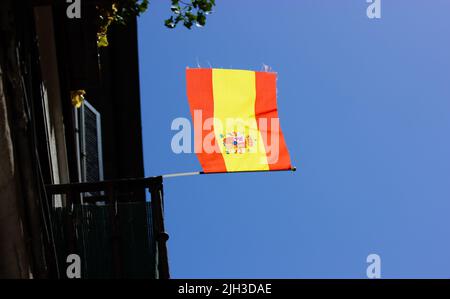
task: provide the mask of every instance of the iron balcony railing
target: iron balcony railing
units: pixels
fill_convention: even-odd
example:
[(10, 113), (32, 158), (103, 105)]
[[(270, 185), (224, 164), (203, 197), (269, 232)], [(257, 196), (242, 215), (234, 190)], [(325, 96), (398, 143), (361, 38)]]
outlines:
[[(46, 185), (47, 196), (53, 200), (52, 219), (55, 250), (57, 254), (56, 276), (62, 278), (66, 275), (65, 265), (67, 256), (74, 253), (79, 254), (82, 258), (82, 269), (86, 278), (152, 278), (166, 279), (170, 278), (166, 243), (169, 235), (165, 232), (164, 223), (163, 181), (161, 176), (155, 177), (104, 181), (98, 182)], [(60, 204), (54, 205), (57, 197)], [(154, 273), (150, 268), (154, 267)]]

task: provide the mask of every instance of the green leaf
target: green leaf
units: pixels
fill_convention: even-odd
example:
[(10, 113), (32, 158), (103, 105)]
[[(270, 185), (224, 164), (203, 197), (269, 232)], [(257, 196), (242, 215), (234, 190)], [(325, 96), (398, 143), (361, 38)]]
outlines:
[(203, 13), (199, 12), (197, 16), (197, 20), (198, 26), (199, 24), (202, 28), (206, 23), (206, 17)]
[(185, 21), (184, 24), (185, 27), (189, 29), (191, 29), (191, 28), (193, 24), (191, 21)]
[(165, 26), (169, 28), (174, 28), (175, 26), (175, 24), (172, 15), (169, 19), (165, 20)]

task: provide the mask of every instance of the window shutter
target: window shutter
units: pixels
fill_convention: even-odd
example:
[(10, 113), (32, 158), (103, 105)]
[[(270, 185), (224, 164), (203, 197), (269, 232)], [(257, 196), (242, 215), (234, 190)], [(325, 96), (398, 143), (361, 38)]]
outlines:
[(85, 100), (79, 110), (79, 135), (80, 157), (80, 164), (81, 180), (84, 182), (95, 182), (103, 180), (103, 164), (102, 153), (101, 130), (101, 122), (100, 113), (91, 105)]

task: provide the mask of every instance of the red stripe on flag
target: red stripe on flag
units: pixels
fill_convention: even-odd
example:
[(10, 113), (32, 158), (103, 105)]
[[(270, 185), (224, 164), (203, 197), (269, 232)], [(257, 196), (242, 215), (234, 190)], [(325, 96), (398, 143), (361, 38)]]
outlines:
[[(194, 124), (194, 142), (198, 147), (201, 146), (201, 152), (197, 152), (197, 156), (199, 160), (204, 172), (223, 172), (227, 171), (224, 160), (214, 137), (211, 142), (214, 146), (214, 153), (205, 153), (203, 146), (203, 141), (206, 136), (210, 134), (214, 134), (214, 127), (210, 126), (209, 128), (203, 129), (203, 123), (206, 119), (214, 117), (214, 104), (212, 78), (212, 69), (186, 69), (187, 93), (191, 113)], [(194, 110), (202, 110), (202, 123), (195, 122), (194, 117)]]
[[(256, 90), (256, 96), (255, 111), (258, 128), (262, 136), (266, 151), (266, 155), (268, 159), (270, 170), (291, 169), (291, 163), (289, 153), (280, 127), (279, 125), (278, 137), (279, 143), (278, 160), (271, 162), (270, 156), (274, 150), (271, 138), (272, 130), (271, 119), (278, 117), (276, 94), (276, 73), (262, 72), (255, 72)], [(267, 130), (260, 126), (260, 121), (262, 118), (266, 118)]]

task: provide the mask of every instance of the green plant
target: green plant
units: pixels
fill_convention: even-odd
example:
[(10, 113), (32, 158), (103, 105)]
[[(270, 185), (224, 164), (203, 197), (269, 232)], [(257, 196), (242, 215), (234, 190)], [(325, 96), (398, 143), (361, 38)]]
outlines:
[(192, 0), (188, 3), (180, 0), (171, 0), (172, 4), (171, 9), (173, 15), (165, 21), (165, 26), (169, 28), (175, 28), (181, 21), (186, 28), (190, 29), (194, 24), (199, 27), (203, 27), (206, 22), (206, 16), (211, 13), (213, 8), (215, 5), (215, 0)]
[(117, 10), (114, 16), (114, 22), (125, 25), (129, 19), (139, 16), (147, 10), (149, 4), (149, 0), (114, 0), (113, 2), (115, 5)]
[(112, 23), (116, 23), (120, 24), (125, 25), (130, 18), (136, 17), (142, 14), (148, 8), (149, 0), (113, 0), (113, 1), (102, 4), (97, 5), (97, 10), (99, 14), (99, 26), (97, 34), (97, 43), (98, 47), (104, 47), (108, 46), (107, 32), (109, 27)]
[[(110, 1), (104, 1), (97, 5), (97, 10), (99, 14), (99, 26), (97, 34), (97, 43), (98, 47), (104, 47), (108, 46), (107, 34), (109, 26), (114, 23), (125, 25), (130, 19), (139, 16), (147, 10), (149, 4), (149, 0), (114, 0)], [(195, 24), (196, 26), (201, 27), (205, 25), (206, 21), (206, 16), (211, 13), (213, 8), (215, 5), (215, 0), (189, 0), (189, 2), (185, 2), (180, 0), (171, 0), (171, 7), (172, 15), (169, 19), (165, 20), (165, 26), (169, 28), (175, 28), (181, 21), (185, 27), (189, 29)]]

